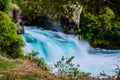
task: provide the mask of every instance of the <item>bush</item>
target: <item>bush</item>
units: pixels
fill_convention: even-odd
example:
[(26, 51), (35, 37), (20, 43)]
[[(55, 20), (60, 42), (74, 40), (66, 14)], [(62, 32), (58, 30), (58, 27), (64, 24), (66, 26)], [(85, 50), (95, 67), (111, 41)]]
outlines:
[(60, 75), (64, 76), (65, 75), (71, 78), (85, 77), (87, 77), (91, 74), (89, 73), (81, 72), (79, 69), (80, 66), (78, 65), (73, 64), (72, 61), (74, 58), (74, 56), (73, 56), (69, 58), (64, 58), (64, 56), (62, 56), (61, 60), (54, 64), (54, 68), (53, 69), (58, 71), (54, 72), (58, 75)]
[(80, 34), (82, 38), (90, 42), (91, 45), (95, 47), (108, 48), (115, 48), (113, 49), (117, 48), (116, 49), (120, 47), (119, 44), (120, 46), (120, 41), (119, 43), (120, 37), (119, 39), (120, 35), (120, 26), (119, 28), (120, 24), (120, 18), (116, 15), (115, 14), (112, 9), (111, 9), (108, 7), (104, 7), (104, 9), (102, 9), (101, 14), (96, 15), (88, 11), (87, 11), (84, 9), (81, 15), (80, 30), (81, 28)]
[(11, 21), (8, 15), (3, 12), (0, 12), (0, 47), (1, 51), (2, 51), (7, 54), (11, 57), (13, 58), (17, 58), (23, 56), (22, 50), (21, 47), (23, 43), (23, 41), (21, 37), (21, 35), (20, 37), (17, 33), (17, 28), (15, 24)]
[(0, 10), (5, 12), (8, 13), (9, 11), (11, 0), (0, 0)]

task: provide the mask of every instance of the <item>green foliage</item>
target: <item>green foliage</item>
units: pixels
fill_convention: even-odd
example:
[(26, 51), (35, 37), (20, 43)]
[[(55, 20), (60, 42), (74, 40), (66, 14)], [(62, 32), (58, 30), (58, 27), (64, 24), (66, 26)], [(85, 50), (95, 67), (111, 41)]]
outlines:
[[(118, 40), (120, 40), (119, 36), (120, 30), (119, 28), (120, 24), (119, 19), (120, 21), (119, 16), (117, 19), (116, 16), (113, 11), (113, 10), (108, 7), (104, 7), (104, 9), (96, 16), (97, 15), (91, 12), (88, 12), (88, 11), (84, 9), (81, 16), (81, 21), (80, 26), (82, 38), (83, 38), (88, 41), (94, 46), (96, 47), (97, 46), (104, 48), (102, 47), (106, 48), (104, 46), (108, 47), (112, 46), (113, 47), (111, 48), (116, 48), (114, 47), (113, 46), (120, 44)], [(114, 43), (112, 42), (117, 41)]]
[(32, 19), (35, 15), (36, 17), (35, 11), (39, 11), (41, 7), (40, 6), (40, 0), (25, 0), (27, 1), (23, 0), (13, 0), (13, 3), (16, 3), (20, 8), (22, 12), (22, 14), (24, 17), (24, 19), (30, 22), (31, 22)]
[(16, 76), (15, 74), (8, 73), (4, 73), (4, 74), (1, 78), (0, 76), (0, 80), (36, 80), (34, 79), (42, 80), (40, 79), (44, 80), (44, 75), (42, 75), (36, 72), (29, 71), (27, 74), (23, 75)]
[(111, 23), (112, 19), (116, 18), (115, 17), (115, 14), (114, 13), (110, 8), (106, 7), (103, 12), (103, 14), (98, 16), (98, 18), (101, 23), (101, 25), (105, 31), (110, 31), (112, 27)]
[(7, 75), (6, 76), (1, 78), (0, 76), (0, 80), (12, 80), (13, 78), (11, 76)]
[(9, 11), (11, 0), (0, 0), (0, 10), (5, 12), (8, 13)]
[[(79, 2), (80, 4), (80, 0), (57, 0), (59, 1), (53, 0), (41, 0), (41, 7), (45, 9), (47, 9), (48, 12), (55, 15), (57, 14), (58, 15), (67, 14), (68, 12), (67, 10), (67, 13), (63, 7), (64, 6), (73, 4), (74, 3)], [(70, 13), (71, 9), (69, 6), (65, 8), (69, 10)], [(64, 11), (65, 11), (65, 12), (64, 13)]]
[(101, 13), (102, 12), (102, 8), (103, 10), (106, 5), (105, 2), (106, 4), (106, 0), (93, 0), (95, 1), (87, 0), (80, 0), (80, 1), (83, 6), (85, 10), (95, 15), (97, 15)]
[(24, 9), (26, 5), (24, 0), (19, 0), (15, 1), (17, 0), (12, 0), (12, 2), (16, 4), (22, 9)]
[(32, 59), (36, 58), (36, 56), (40, 53), (33, 51), (31, 53), (27, 53), (25, 56), (26, 59), (34, 60)]
[(15, 58), (22, 57), (23, 55), (23, 53), (21, 47), (23, 43), (23, 41), (20, 35), (17, 34), (17, 28), (15, 24), (10, 20), (8, 15), (2, 12), (0, 12), (0, 47), (1, 51), (2, 51), (10, 56), (10, 57)]
[[(16, 0), (12, 2), (19, 4), (18, 5), (20, 6), (23, 13), (24, 19), (29, 21), (29, 22), (33, 20), (31, 19), (36, 17), (34, 16), (40, 16), (41, 11), (45, 11), (42, 13), (44, 13), (50, 14), (51, 17), (55, 17), (56, 16), (65, 14), (69, 14), (70, 10), (71, 12), (72, 10), (69, 6), (67, 7), (62, 8), (64, 7), (62, 6), (70, 5), (77, 2), (81, 2), (78, 0), (57, 0), (59, 1), (53, 0), (25, 0), (27, 1), (21, 0), (16, 1), (18, 0)], [(67, 9), (69, 10), (66, 10)]]
[(81, 30), (81, 33), (83, 38), (89, 41), (91, 40), (94, 35), (95, 31), (94, 33), (94, 28), (96, 32), (97, 29), (96, 28), (100, 26), (97, 26), (101, 24), (99, 23), (96, 16), (88, 12), (83, 11), (81, 18), (81, 25), (80, 23), (81, 27), (80, 26)]
[(61, 60), (54, 64), (54, 68), (55, 66), (54, 70), (57, 69), (56, 74), (59, 75), (65, 75), (72, 78), (84, 77), (89, 76), (89, 73), (85, 73), (80, 71), (79, 69), (79, 65), (76, 65), (72, 63), (72, 61), (74, 58), (74, 56), (73, 56), (69, 58), (65, 58), (62, 56)]
[(12, 62), (6, 61), (0, 58), (0, 71), (5, 70), (12, 68), (17, 64), (19, 63), (17, 62)]

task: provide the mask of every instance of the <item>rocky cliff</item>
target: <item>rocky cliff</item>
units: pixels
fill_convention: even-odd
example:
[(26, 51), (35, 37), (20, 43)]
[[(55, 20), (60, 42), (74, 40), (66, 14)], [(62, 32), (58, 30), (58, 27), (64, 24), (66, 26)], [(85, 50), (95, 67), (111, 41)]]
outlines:
[[(30, 20), (29, 22), (25, 20), (25, 25), (31, 25), (38, 26), (48, 29), (55, 28), (55, 26), (60, 26), (60, 28), (62, 28), (65, 33), (71, 33), (75, 34), (78, 33), (78, 30), (80, 22), (80, 15), (82, 11), (82, 7), (79, 3), (75, 2), (77, 3), (62, 5), (61, 4), (62, 8), (61, 6), (62, 11), (61, 13), (59, 12), (60, 13), (56, 12), (55, 14), (50, 14), (49, 11), (48, 13), (46, 9), (42, 9), (38, 11), (35, 10), (32, 14), (31, 18), (31, 22)], [(56, 23), (53, 22), (56, 21)], [(58, 25), (55, 25), (56, 24)]]
[(64, 28), (65, 32), (70, 33), (76, 33), (74, 34), (78, 33), (79, 26), (80, 22), (80, 15), (82, 11), (82, 6), (78, 3), (76, 2), (75, 4), (65, 5), (63, 7), (63, 12), (66, 13), (61, 16), (60, 14), (60, 22), (61, 24)]
[(10, 13), (9, 14), (11, 19), (15, 24), (16, 22), (17, 28), (18, 35), (19, 34), (23, 34), (24, 32), (24, 25), (21, 19), (21, 11), (19, 7), (15, 4), (12, 4)]

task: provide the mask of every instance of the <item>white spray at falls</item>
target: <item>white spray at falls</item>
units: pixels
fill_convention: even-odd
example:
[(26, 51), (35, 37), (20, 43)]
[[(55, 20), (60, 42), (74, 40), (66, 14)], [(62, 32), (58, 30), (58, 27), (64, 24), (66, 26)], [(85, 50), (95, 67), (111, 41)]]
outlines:
[(97, 49), (91, 48), (88, 43), (78, 39), (76, 36), (72, 35), (68, 35), (61, 32), (50, 31), (35, 27), (25, 27), (25, 34), (22, 35), (23, 38), (25, 42), (25, 46), (23, 48), (24, 51), (27, 52), (31, 52), (32, 50), (36, 51), (40, 53), (38, 56), (39, 57), (43, 57), (47, 63), (51, 63), (52, 64), (56, 62), (61, 59), (62, 56), (67, 57), (75, 56), (74, 60), (73, 61), (74, 64), (80, 64), (80, 70), (85, 72), (89, 72), (93, 75), (91, 76), (96, 76), (101, 72), (103, 71), (111, 75), (113, 74), (112, 71), (113, 70), (114, 70), (116, 66), (115, 64), (119, 65), (120, 55), (120, 50), (113, 50)]

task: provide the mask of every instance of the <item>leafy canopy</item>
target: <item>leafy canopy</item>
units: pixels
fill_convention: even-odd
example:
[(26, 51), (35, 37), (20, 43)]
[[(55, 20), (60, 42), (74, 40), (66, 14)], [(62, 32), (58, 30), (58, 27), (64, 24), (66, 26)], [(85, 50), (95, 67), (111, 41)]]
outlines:
[(0, 11), (0, 50), (7, 54), (8, 55), (14, 58), (21, 57), (23, 55), (22, 52), (21, 45), (22, 47), (23, 41), (20, 35), (17, 34), (17, 28), (15, 24), (11, 21), (8, 15), (3, 12)]
[(11, 0), (0, 0), (0, 10), (5, 12), (8, 13), (9, 13), (9, 11)]

